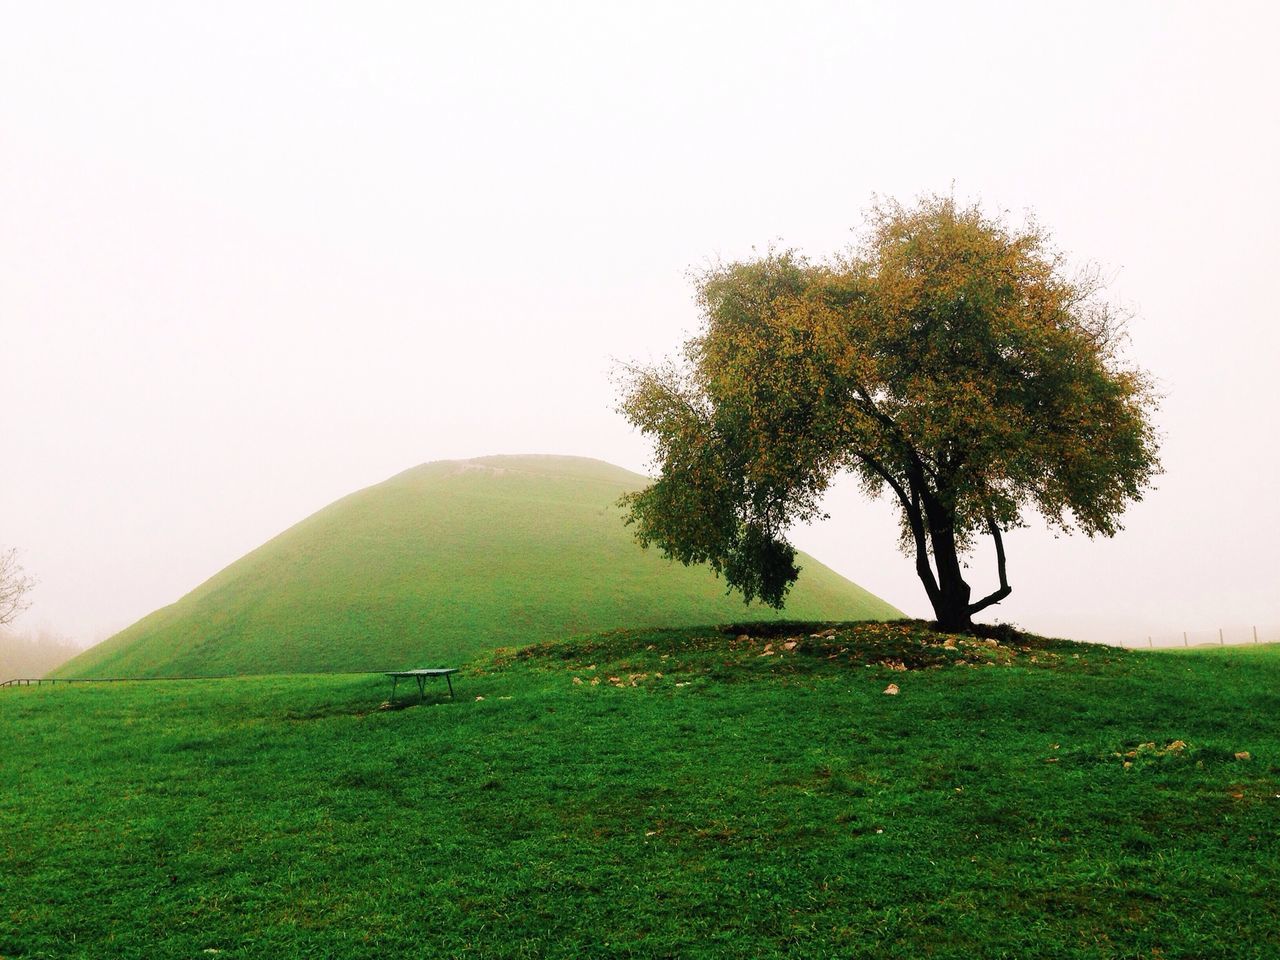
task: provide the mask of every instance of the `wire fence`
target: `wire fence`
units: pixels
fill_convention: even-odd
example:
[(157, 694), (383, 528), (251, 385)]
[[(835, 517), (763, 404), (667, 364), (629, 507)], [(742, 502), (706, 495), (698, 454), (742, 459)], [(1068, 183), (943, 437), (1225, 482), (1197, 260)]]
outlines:
[(1117, 645), (1128, 648), (1186, 648), (1206, 646), (1224, 646), (1280, 643), (1280, 624), (1264, 625), (1238, 625), (1168, 633), (1156, 633), (1120, 641)]

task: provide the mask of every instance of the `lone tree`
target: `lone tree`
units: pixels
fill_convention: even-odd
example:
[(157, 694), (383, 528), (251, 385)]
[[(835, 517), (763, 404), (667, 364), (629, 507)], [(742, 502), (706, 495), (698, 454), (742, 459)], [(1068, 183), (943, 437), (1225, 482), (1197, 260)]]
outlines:
[(0, 626), (10, 623), (30, 605), (26, 597), (36, 582), (27, 576), (17, 560), (17, 550), (12, 548), (7, 551), (0, 551)]
[[(660, 479), (623, 500), (639, 540), (686, 564), (706, 562), (743, 594), (779, 608), (799, 572), (785, 533), (791, 524), (820, 517), (820, 497), (836, 476), (851, 471), (871, 496), (888, 490), (900, 509), (903, 550), (912, 555), (940, 629), (969, 630), (973, 615), (1010, 595), (1002, 533), (1021, 524), (1030, 507), (1059, 529), (1112, 536), (1125, 506), (1138, 499), (1160, 468), (1152, 414), (1157, 403), (1147, 374), (1122, 364), (1122, 321), (1103, 299), (1097, 271), (1070, 274), (1035, 223), (1018, 228), (947, 198), (929, 197), (909, 209), (893, 202), (873, 208), (863, 244), (827, 262), (812, 262), (793, 252), (770, 252), (758, 259), (715, 267), (697, 278), (704, 329), (684, 346), (685, 362), (626, 370), (621, 409), (630, 421), (655, 440)], [(994, 540), (998, 587), (975, 601), (961, 562), (981, 534)]]

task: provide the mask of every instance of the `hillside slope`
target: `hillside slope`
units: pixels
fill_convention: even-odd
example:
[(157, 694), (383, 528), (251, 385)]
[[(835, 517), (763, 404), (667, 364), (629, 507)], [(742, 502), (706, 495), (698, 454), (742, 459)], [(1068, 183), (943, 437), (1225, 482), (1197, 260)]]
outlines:
[[(615, 503), (621, 494), (644, 485), (646, 478), (603, 462), (584, 458), (522, 456), (428, 463), (335, 502), (238, 560), (174, 604), (157, 611), (57, 670), (59, 676), (168, 676), (378, 670), (450, 662), (484, 650), (585, 632), (637, 626), (675, 626), (777, 616), (765, 607), (747, 607), (705, 568), (685, 568), (637, 546)], [(788, 602), (785, 617), (815, 620), (884, 619), (901, 613), (811, 558), (802, 557), (803, 572)]]

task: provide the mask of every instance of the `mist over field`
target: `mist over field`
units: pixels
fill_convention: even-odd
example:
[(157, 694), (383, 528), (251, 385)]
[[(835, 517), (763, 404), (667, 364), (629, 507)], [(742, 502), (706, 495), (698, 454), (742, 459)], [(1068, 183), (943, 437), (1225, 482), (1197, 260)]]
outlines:
[(84, 647), (76, 644), (69, 639), (46, 630), (17, 630), (0, 628), (0, 680), (17, 677), (26, 678), (41, 677), (83, 651)]
[[(494, 454), (551, 453), (590, 456), (644, 472), (651, 449), (616, 413), (615, 363), (671, 357), (699, 322), (687, 271), (778, 245), (825, 257), (850, 242), (873, 195), (904, 199), (939, 190), (1018, 216), (1033, 211), (1072, 264), (1098, 263), (1117, 307), (1133, 313), (1127, 356), (1157, 379), (1165, 472), (1114, 540), (1059, 539), (1036, 522), (1007, 536), (1012, 595), (989, 614), (1049, 634), (1112, 641), (1280, 623), (1270, 555), (1280, 516), (1273, 490), (1280, 454), (1271, 419), (1279, 335), (1270, 283), (1280, 207), (1275, 5), (1141, 2), (1121, 5), (888, 4), (394, 5), (5, 4), (0, 41), (0, 321), (6, 469), (0, 472), (0, 547), (14, 546), (40, 585), (18, 628), (46, 627), (88, 644), (129, 626), (329, 502), (423, 462)], [(793, 530), (796, 545), (909, 614), (929, 611), (887, 503), (868, 503), (850, 481), (829, 491), (826, 521)], [(975, 590), (990, 589), (994, 558), (980, 552), (970, 562)]]

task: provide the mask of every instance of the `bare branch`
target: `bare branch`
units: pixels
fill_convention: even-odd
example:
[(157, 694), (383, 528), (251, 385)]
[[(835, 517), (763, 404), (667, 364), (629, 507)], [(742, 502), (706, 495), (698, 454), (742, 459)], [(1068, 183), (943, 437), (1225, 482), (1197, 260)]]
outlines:
[(16, 549), (11, 549), (5, 552), (0, 552), (0, 625), (9, 624), (31, 605), (27, 597), (36, 582), (26, 575), (22, 567), (18, 562)]

